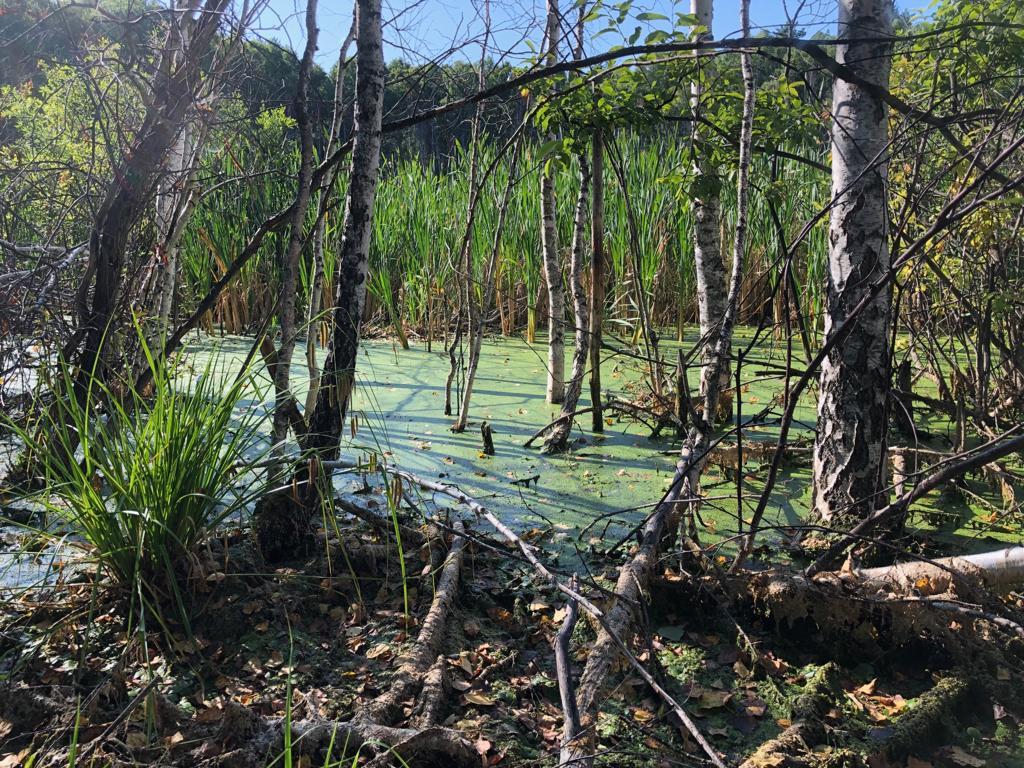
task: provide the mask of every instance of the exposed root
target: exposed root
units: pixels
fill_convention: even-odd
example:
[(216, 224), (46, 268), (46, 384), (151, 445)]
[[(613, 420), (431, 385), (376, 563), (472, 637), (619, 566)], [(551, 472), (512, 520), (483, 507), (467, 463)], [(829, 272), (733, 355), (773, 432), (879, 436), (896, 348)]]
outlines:
[(971, 698), (973, 690), (968, 675), (952, 674), (940, 679), (933, 688), (918, 698), (914, 707), (898, 718), (892, 727), (891, 734), (883, 741), (883, 751), (892, 758), (901, 759), (913, 752), (922, 750), (943, 734), (949, 732), (949, 723)]
[(454, 523), (455, 535), (437, 585), (432, 603), (415, 643), (398, 658), (398, 669), (387, 690), (367, 705), (357, 718), (361, 721), (390, 724), (396, 721), (404, 701), (413, 697), (441, 650), (448, 617), (451, 612), (458, 590), (460, 574), (466, 542), (463, 525), (460, 520)]
[(820, 717), (835, 703), (838, 667), (830, 663), (820, 667), (805, 685), (805, 691), (794, 701), (792, 715), (793, 722), (778, 736), (763, 744), (741, 764), (740, 768), (803, 768), (816, 764), (817, 760), (810, 754), (813, 746), (822, 740), (825, 732)]
[(421, 692), (417, 704), (414, 720), (415, 725), (420, 728), (427, 728), (437, 725), (441, 720), (444, 713), (445, 703), (449, 694), (450, 686), (446, 660), (443, 656), (439, 656), (424, 678)]
[[(371, 747), (379, 753), (370, 764), (380, 766), (437, 764), (463, 766), (479, 764), (472, 745), (451, 729), (436, 727), (422, 729), (388, 727), (361, 720), (339, 722), (314, 719), (292, 721), (290, 731), (293, 759), (308, 756), (316, 764), (323, 764), (333, 741), (333, 759), (339, 759), (343, 744), (349, 755), (365, 746)], [(256, 722), (259, 728), (245, 745), (229, 753), (208, 759), (199, 764), (211, 766), (231, 766), (235, 768), (261, 768), (281, 752), (284, 743), (285, 721), (279, 717)]]

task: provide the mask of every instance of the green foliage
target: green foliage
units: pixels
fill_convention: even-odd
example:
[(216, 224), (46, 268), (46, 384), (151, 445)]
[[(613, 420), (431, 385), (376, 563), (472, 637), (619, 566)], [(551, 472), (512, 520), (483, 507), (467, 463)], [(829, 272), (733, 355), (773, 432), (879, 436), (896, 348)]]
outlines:
[(227, 381), (212, 363), (186, 387), (170, 366), (152, 359), (139, 333), (153, 376), (152, 393), (148, 398), (130, 388), (121, 396), (121, 390), (88, 375), (76, 396), (76, 370), (62, 363), (55, 366), (51, 386), (59, 394), (32, 430), (13, 427), (28, 450), (40, 461), (47, 483), (38, 500), (83, 539), (103, 571), (137, 601), (159, 613), (170, 603), (185, 620), (185, 588), (191, 578), (205, 578), (196, 556), (199, 543), (248, 502), (247, 494), (237, 492), (234, 481), (237, 462), (256, 444), (256, 416), (241, 414), (235, 409), (250, 379), (247, 373)]

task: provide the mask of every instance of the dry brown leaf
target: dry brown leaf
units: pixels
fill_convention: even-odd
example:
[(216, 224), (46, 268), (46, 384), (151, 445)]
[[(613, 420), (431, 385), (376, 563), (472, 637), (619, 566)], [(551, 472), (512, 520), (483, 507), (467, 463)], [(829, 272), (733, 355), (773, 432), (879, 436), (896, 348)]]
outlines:
[(366, 652), (365, 656), (369, 659), (373, 659), (384, 658), (392, 654), (392, 649), (387, 643), (379, 643)]
[(866, 695), (870, 695), (874, 693), (877, 683), (877, 677), (867, 683), (856, 688), (855, 691)]

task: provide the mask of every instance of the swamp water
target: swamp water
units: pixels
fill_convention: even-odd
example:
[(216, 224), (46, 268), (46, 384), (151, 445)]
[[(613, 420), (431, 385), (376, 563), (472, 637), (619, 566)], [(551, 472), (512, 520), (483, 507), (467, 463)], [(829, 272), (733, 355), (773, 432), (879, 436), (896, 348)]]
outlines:
[[(545, 403), (546, 345), (542, 339), (532, 346), (520, 339), (499, 337), (485, 340), (472, 400), (469, 427), (461, 435), (449, 431), (455, 417), (444, 416), (444, 385), (450, 363), (439, 342), (428, 353), (424, 344), (413, 343), (408, 351), (387, 341), (362, 341), (351, 413), (357, 415), (358, 429), (354, 440), (347, 425), (341, 455), (353, 459), (375, 452), (392, 463), (421, 476), (457, 485), (518, 530), (551, 530), (552, 538), (570, 553), (575, 545), (585, 550), (590, 537), (600, 534), (610, 520), (609, 534), (617, 538), (642, 519), (671, 484), (679, 443), (667, 429), (661, 438), (651, 439), (648, 426), (607, 413), (604, 436), (592, 435), (590, 413), (578, 417), (569, 452), (551, 457), (540, 454), (541, 439), (530, 449), (522, 444), (560, 413), (559, 406)], [(778, 371), (764, 368), (783, 365), (786, 352), (769, 341), (762, 341), (749, 352), (743, 370), (743, 421), (765, 408), (782, 388)], [(736, 484), (713, 465), (704, 476), (710, 498), (700, 513), (712, 537), (727, 536), (736, 529)], [(241, 337), (197, 338), (186, 350), (186, 358), (197, 371), (213, 361), (227, 373), (237, 371), (250, 348), (251, 339)], [(806, 470), (787, 471), (775, 490), (767, 524), (797, 523), (807, 510), (809, 477)], [(642, 386), (641, 364), (629, 352), (606, 352), (602, 366), (602, 382), (607, 396), (631, 401)], [(781, 407), (776, 404), (762, 424), (743, 427), (747, 472), (754, 474), (766, 457), (754, 445), (774, 444)], [(240, 408), (268, 408), (273, 404), (268, 376), (259, 374), (257, 391)], [(293, 387), (300, 404), (305, 398), (305, 349), (297, 349), (292, 368)], [(792, 439), (807, 438), (814, 419), (813, 401), (800, 405)], [(494, 433), (496, 456), (483, 456), (479, 424), (486, 419)], [(744, 516), (748, 516), (762, 486), (756, 478), (745, 481)], [(663, 357), (674, 362), (678, 344), (661, 344)], [(335, 482), (339, 490), (351, 490), (351, 477), (341, 474)], [(578, 408), (590, 406), (587, 380)], [(753, 333), (743, 328), (739, 341), (746, 345)], [(697, 368), (690, 371), (691, 386), (697, 386)], [(627, 344), (612, 340), (612, 346), (624, 350)], [(571, 350), (568, 346), (566, 371), (571, 368)], [(697, 339), (687, 339), (687, 351)]]
[[(669, 431), (653, 440), (647, 426), (608, 413), (603, 436), (592, 435), (590, 413), (578, 417), (569, 452), (554, 456), (541, 455), (539, 439), (531, 449), (522, 444), (560, 413), (559, 407), (545, 403), (546, 346), (542, 338), (533, 346), (517, 338), (496, 337), (485, 340), (466, 433), (454, 434), (449, 428), (454, 418), (443, 415), (448, 359), (439, 342), (432, 353), (416, 342), (407, 350), (386, 341), (363, 340), (351, 413), (357, 416), (358, 429), (354, 439), (346, 425), (341, 455), (352, 460), (375, 453), (417, 475), (457, 485), (529, 538), (546, 536), (547, 546), (572, 559), (602, 537), (607, 547), (641, 522), (671, 483), (679, 442)], [(771, 450), (777, 437), (785, 349), (765, 333), (746, 351), (742, 372), (744, 471), (742, 517), (748, 519), (757, 503)], [(1003, 500), (982, 482), (969, 483), (977, 501), (941, 494), (924, 501), (914, 525), (939, 529), (940, 537), (969, 551), (991, 548), (991, 540), (1006, 540), (1009, 533), (982, 523)], [(0, 591), (51, 581), (55, 562), (77, 560), (80, 552), (0, 523)], [(735, 468), (712, 463), (703, 474), (702, 538), (705, 543), (720, 541), (725, 555), (733, 549), (739, 508)], [(806, 460), (782, 468), (763, 522), (765, 528), (800, 524), (810, 505), (810, 471)], [(195, 373), (214, 365), (218, 375), (235, 376), (253, 344), (251, 338), (193, 336), (181, 359)], [(644, 390), (642, 365), (624, 342), (613, 338), (603, 356), (602, 377), (606, 397), (630, 400)], [(239, 415), (263, 416), (263, 434), (269, 433), (269, 414), (273, 404), (269, 377), (261, 370), (239, 407)], [(802, 398), (789, 440), (804, 444), (805, 460), (816, 417), (812, 391)], [(305, 349), (298, 348), (293, 362), (292, 377), (299, 403), (305, 398)], [(496, 456), (483, 456), (479, 427), (482, 419), (492, 424)], [(362, 486), (351, 474), (338, 473), (334, 482), (339, 492), (350, 492)], [(745, 351), (753, 338), (753, 329), (738, 328), (736, 345)], [(661, 353), (669, 362), (675, 360), (677, 342), (662, 342)], [(930, 417), (926, 426), (940, 436), (950, 425)], [(0, 447), (0, 470), (15, 448), (7, 442)], [(579, 408), (590, 406), (589, 387), (585, 381)], [(247, 457), (256, 460), (265, 454), (266, 441)], [(432, 498), (437, 506), (456, 506), (449, 498)], [(683, 351), (691, 350), (697, 338), (687, 338)], [(691, 387), (697, 384), (697, 368), (690, 371)], [(239, 484), (260, 482), (243, 475)], [(735, 445), (734, 430), (724, 440)], [(719, 433), (735, 428), (731, 424), (720, 426)], [(767, 409), (757, 424), (751, 418)]]

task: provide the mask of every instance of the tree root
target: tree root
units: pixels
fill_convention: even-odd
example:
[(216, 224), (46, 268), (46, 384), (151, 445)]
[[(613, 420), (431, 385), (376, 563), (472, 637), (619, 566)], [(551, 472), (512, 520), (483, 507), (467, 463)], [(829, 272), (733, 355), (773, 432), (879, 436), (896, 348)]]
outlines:
[(441, 650), (448, 618), (456, 597), (466, 541), (462, 521), (456, 521), (454, 525), (455, 533), (450, 551), (442, 569), (433, 600), (416, 641), (411, 648), (402, 653), (398, 660), (398, 669), (387, 690), (367, 705), (357, 718), (361, 721), (391, 724), (396, 721), (403, 701), (412, 696), (421, 685)]
[(427, 728), (437, 725), (442, 719), (445, 702), (450, 691), (450, 681), (447, 669), (447, 662), (443, 656), (439, 656), (424, 678), (421, 692), (417, 704), (414, 722), (419, 728)]
[[(391, 518), (377, 513), (363, 505), (342, 497), (335, 497), (335, 505), (341, 510), (365, 522), (385, 538), (394, 538), (395, 524)], [(403, 546), (409, 548), (422, 546), (426, 540), (426, 536), (421, 531), (399, 523), (398, 527)]]
[[(393, 763), (411, 765), (436, 764), (466, 766), (478, 764), (478, 758), (472, 745), (453, 730), (436, 726), (422, 729), (389, 727), (361, 720), (333, 721), (309, 719), (291, 722), (290, 734), (293, 758), (307, 756), (322, 759), (333, 741), (333, 760), (339, 759), (344, 746), (348, 756), (365, 746), (373, 747), (379, 753), (368, 765), (383, 766)], [(283, 743), (286, 724), (282, 718), (272, 718), (263, 722), (259, 731), (241, 748), (206, 761), (206, 765), (236, 768), (262, 768), (279, 754)]]
[(891, 733), (884, 738), (882, 752), (894, 759), (901, 759), (927, 746), (949, 729), (949, 721), (955, 718), (957, 712), (962, 710), (972, 697), (975, 688), (966, 674), (954, 673), (940, 679), (935, 686), (917, 699), (915, 706), (896, 720), (891, 729)]
[[(438, 764), (464, 766), (477, 765), (478, 757), (472, 744), (453, 730), (438, 726), (448, 689), (445, 658), (440, 655), (448, 619), (456, 599), (466, 544), (463, 522), (455, 521), (451, 547), (442, 567), (432, 602), (415, 642), (398, 657), (398, 669), (386, 690), (369, 703), (350, 720), (345, 722), (308, 719), (291, 722), (290, 736), (293, 757), (307, 755), (322, 759), (332, 742), (337, 752), (343, 743), (349, 755), (367, 745), (379, 751), (367, 766), (383, 766), (393, 764)], [(278, 755), (284, 743), (286, 722), (280, 718), (262, 718), (237, 704), (226, 711), (221, 731), (221, 743), (243, 745), (231, 753), (217, 757), (212, 765), (240, 768), (259, 768)], [(402, 714), (403, 705), (418, 693), (414, 708), (414, 727), (395, 727)]]
[[(815, 623), (823, 641), (836, 644), (839, 649), (855, 650), (859, 653), (897, 647), (921, 639), (942, 650), (958, 663), (968, 663), (987, 647), (990, 651), (992, 631), (1014, 635), (1013, 643), (1019, 644), (1024, 628), (1017, 621), (1002, 615), (1003, 609), (982, 607), (986, 599), (978, 581), (961, 572), (951, 576), (948, 571), (937, 569), (935, 582), (920, 577), (915, 581), (871, 578), (865, 579), (853, 572), (823, 573), (812, 580), (796, 574), (773, 572), (760, 573), (749, 577), (733, 577), (729, 586), (738, 600), (751, 600), (755, 611), (770, 616), (776, 623), (792, 625), (805, 620)], [(949, 590), (931, 594), (932, 588)]]
[(811, 747), (821, 741), (824, 735), (824, 729), (820, 721), (822, 716), (835, 701), (838, 669), (833, 663), (821, 666), (805, 684), (805, 691), (793, 702), (792, 723), (778, 736), (763, 744), (741, 764), (740, 768), (805, 768), (813, 765), (818, 761), (810, 755)]

